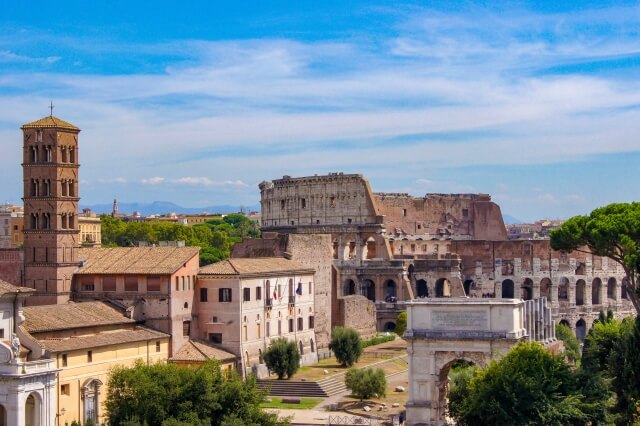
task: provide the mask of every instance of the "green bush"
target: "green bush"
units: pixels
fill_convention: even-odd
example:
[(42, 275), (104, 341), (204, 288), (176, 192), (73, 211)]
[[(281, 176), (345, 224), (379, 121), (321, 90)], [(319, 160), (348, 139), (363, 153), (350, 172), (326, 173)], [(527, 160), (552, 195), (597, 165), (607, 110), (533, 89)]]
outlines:
[(336, 327), (333, 331), (329, 347), (333, 352), (337, 360), (344, 366), (350, 367), (356, 363), (360, 357), (363, 351), (363, 346), (360, 338), (357, 332), (350, 328)]
[(361, 400), (371, 398), (373, 395), (379, 398), (386, 396), (386, 384), (387, 386), (384, 370), (380, 369), (375, 369), (370, 368), (360, 369), (350, 368), (347, 372), (345, 379), (346, 387), (351, 391), (353, 395)]
[(291, 378), (298, 370), (300, 362), (300, 355), (296, 343), (283, 338), (279, 338), (274, 340), (273, 340), (263, 356), (265, 363), (270, 370), (276, 373), (279, 379), (283, 379), (284, 377)]
[(395, 335), (393, 334), (389, 334), (391, 335), (378, 335), (371, 338), (367, 340), (361, 341), (362, 348), (364, 348), (395, 340)]
[(559, 340), (563, 341), (565, 349), (564, 354), (570, 363), (575, 364), (581, 357), (580, 347), (580, 343), (573, 333), (569, 327), (563, 324), (556, 324), (556, 336)]
[(404, 334), (406, 330), (407, 326), (407, 313), (408, 312), (404, 311), (398, 314), (396, 321), (396, 327), (394, 331), (398, 336), (402, 337)]

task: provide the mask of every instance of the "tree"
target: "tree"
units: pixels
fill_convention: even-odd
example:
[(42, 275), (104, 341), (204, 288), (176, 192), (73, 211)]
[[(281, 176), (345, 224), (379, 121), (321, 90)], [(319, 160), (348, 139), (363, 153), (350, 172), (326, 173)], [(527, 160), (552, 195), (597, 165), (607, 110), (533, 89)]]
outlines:
[(569, 327), (563, 324), (556, 324), (556, 336), (558, 339), (563, 341), (565, 349), (564, 353), (570, 363), (574, 364), (581, 358), (580, 343)]
[(579, 251), (610, 258), (623, 267), (626, 275), (622, 285), (626, 286), (628, 296), (638, 314), (640, 314), (639, 289), (637, 280), (640, 273), (640, 201), (631, 203), (615, 203), (593, 210), (589, 216), (576, 216), (569, 219), (559, 228), (553, 231), (551, 235), (551, 247), (556, 250), (561, 250), (566, 252)]
[(554, 355), (535, 342), (520, 342), (504, 358), (490, 363), (486, 368), (475, 371), (469, 380), (462, 380), (457, 384), (466, 388), (467, 396), (460, 401), (459, 394), (453, 399), (458, 403), (448, 410), (459, 425), (497, 424), (504, 425), (531, 425), (535, 424), (554, 425), (586, 424), (590, 422), (599, 425), (606, 414), (606, 400), (588, 397), (582, 392), (581, 383), (578, 373), (572, 371), (562, 356)]
[(351, 394), (361, 400), (370, 398), (373, 396), (380, 398), (386, 396), (386, 388), (387, 384), (384, 370), (379, 368), (377, 369), (368, 368), (362, 369), (350, 368), (346, 374), (345, 381), (346, 387), (353, 393)]
[(357, 332), (350, 328), (337, 327), (333, 329), (329, 348), (333, 351), (336, 358), (341, 364), (342, 366), (351, 367), (358, 361), (363, 351), (361, 340)]
[(285, 338), (279, 338), (272, 341), (269, 347), (265, 352), (263, 357), (266, 365), (271, 371), (275, 372), (280, 380), (285, 377), (290, 378), (296, 373), (299, 367), (300, 357), (296, 343), (293, 341), (289, 341)]
[(246, 425), (275, 426), (289, 424), (275, 415), (262, 411), (259, 406), (266, 394), (257, 388), (255, 378), (251, 375), (245, 382), (234, 373), (223, 374), (217, 362), (211, 361), (198, 368), (180, 367), (174, 364), (159, 364), (147, 365), (139, 362), (133, 367), (115, 367), (110, 374), (106, 400), (104, 404), (110, 424), (123, 424), (128, 421), (153, 426), (185, 424), (195, 426), (205, 425), (219, 426), (231, 417), (239, 417)]
[(402, 337), (407, 327), (407, 315), (406, 311), (403, 311), (398, 314), (396, 321), (396, 326), (394, 330), (395, 333)]
[(616, 423), (621, 425), (640, 424), (640, 359), (638, 352), (640, 345), (640, 316), (633, 319), (625, 319), (621, 325), (619, 338), (614, 342), (608, 362), (608, 374), (611, 379), (611, 386), (617, 397), (616, 403), (613, 410), (618, 416)]

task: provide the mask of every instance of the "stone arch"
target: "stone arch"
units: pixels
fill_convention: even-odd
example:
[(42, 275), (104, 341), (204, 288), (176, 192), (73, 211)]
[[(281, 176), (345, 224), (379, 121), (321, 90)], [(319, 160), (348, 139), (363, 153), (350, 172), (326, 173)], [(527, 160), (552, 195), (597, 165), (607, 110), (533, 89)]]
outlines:
[(530, 278), (525, 278), (521, 287), (521, 298), (525, 300), (532, 300), (533, 298), (533, 280)]
[(376, 291), (375, 284), (372, 280), (368, 279), (365, 279), (362, 284), (362, 295), (366, 297), (368, 299), (374, 302), (375, 302), (376, 298)]
[(570, 328), (571, 328), (570, 324), (567, 319), (562, 319), (561, 321), (560, 319), (560, 324), (564, 325)]
[(396, 325), (393, 321), (389, 321), (384, 324), (384, 331), (387, 332), (392, 332), (395, 330), (396, 326)]
[(355, 281), (351, 279), (347, 279), (344, 283), (343, 293), (345, 296), (350, 295), (355, 295), (356, 293), (356, 285)]
[(586, 335), (587, 329), (586, 323), (584, 319), (580, 318), (576, 323), (576, 326), (575, 333), (578, 340), (583, 341)]
[(375, 239), (373, 237), (369, 237), (366, 241), (365, 244), (365, 248), (364, 246), (365, 253), (363, 257), (366, 259), (372, 259), (376, 258), (377, 255)]
[[(444, 421), (447, 410), (447, 399), (449, 388), (449, 375), (453, 366), (460, 363), (464, 363), (483, 368), (486, 363), (484, 354), (480, 353), (472, 357), (471, 357), (464, 353), (460, 354), (454, 354), (440, 368), (436, 367), (438, 372), (437, 392), (438, 402), (437, 410), (439, 419)], [(443, 422), (442, 424), (447, 424)]]
[(580, 306), (584, 305), (585, 301), (585, 294), (586, 284), (584, 280), (583, 279), (579, 279), (576, 283), (575, 302), (576, 306)]
[(451, 297), (451, 288), (450, 281), (445, 278), (441, 278), (436, 281), (435, 288), (435, 297)]
[(628, 277), (624, 277), (621, 282), (621, 299), (625, 299), (626, 300), (628, 299), (627, 290), (627, 286), (629, 282), (629, 281)]
[(540, 283), (540, 297), (546, 297), (549, 302), (551, 301), (551, 290), (552, 284), (550, 279), (548, 278), (543, 278)]
[(617, 281), (614, 277), (610, 277), (607, 282), (607, 297), (608, 299), (617, 300)]
[(422, 298), (429, 297), (429, 293), (428, 288), (427, 281), (423, 279), (420, 279), (416, 281), (416, 295), (418, 298)]
[(39, 426), (43, 423), (41, 421), (43, 417), (42, 408), (42, 399), (40, 395), (36, 392), (31, 392), (28, 396), (25, 401), (25, 410), (24, 412), (25, 426)]
[(558, 286), (558, 291), (557, 289), (558, 295), (558, 300), (561, 301), (567, 301), (568, 299), (568, 295), (569, 281), (566, 277), (562, 277)]
[(397, 296), (397, 286), (394, 280), (392, 279), (387, 279), (389, 280), (385, 281), (384, 287), (385, 301), (392, 302), (396, 300)]
[(602, 303), (601, 298), (602, 280), (597, 277), (593, 279), (592, 286), (592, 304), (594, 305), (598, 305)]
[(501, 297), (504, 298), (510, 298), (510, 299), (514, 298), (514, 284), (513, 280), (509, 279), (507, 279), (502, 281), (502, 286)]
[(475, 287), (475, 284), (473, 280), (469, 279), (464, 281), (463, 286), (465, 293), (466, 296), (469, 296), (472, 288)]

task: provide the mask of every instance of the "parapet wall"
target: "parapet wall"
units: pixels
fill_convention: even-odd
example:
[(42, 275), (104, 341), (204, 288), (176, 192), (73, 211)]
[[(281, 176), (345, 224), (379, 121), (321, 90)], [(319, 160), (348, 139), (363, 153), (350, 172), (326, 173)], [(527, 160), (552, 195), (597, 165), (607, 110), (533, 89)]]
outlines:
[(23, 249), (0, 249), (0, 280), (19, 286), (23, 285), (23, 277), (24, 255)]
[(340, 326), (354, 329), (360, 334), (361, 338), (366, 339), (375, 336), (376, 332), (376, 308), (374, 303), (363, 296), (357, 295), (352, 295), (336, 299), (338, 302), (338, 311), (341, 321)]

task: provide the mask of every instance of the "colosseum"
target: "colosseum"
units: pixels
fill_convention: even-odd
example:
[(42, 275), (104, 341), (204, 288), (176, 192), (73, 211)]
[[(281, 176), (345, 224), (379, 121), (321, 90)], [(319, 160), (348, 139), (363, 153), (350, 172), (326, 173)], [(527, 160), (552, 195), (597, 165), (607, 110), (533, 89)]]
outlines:
[(609, 259), (578, 252), (568, 254), (552, 250), (548, 240), (508, 240), (500, 208), (488, 194), (441, 194), (431, 193), (418, 197), (403, 193), (373, 193), (366, 178), (358, 174), (331, 173), (327, 175), (293, 178), (289, 176), (260, 184), (263, 231), (287, 234), (330, 234), (333, 245), (333, 261), (331, 279), (332, 310), (338, 305), (337, 300), (350, 295), (361, 295), (375, 303), (378, 330), (393, 330), (398, 313), (403, 309), (401, 302), (415, 298), (461, 296), (476, 298), (515, 298), (528, 299), (546, 297), (551, 304), (554, 321), (567, 324), (581, 340), (601, 311), (612, 310), (617, 317), (629, 316), (634, 309), (627, 297), (624, 272), (620, 266)]

